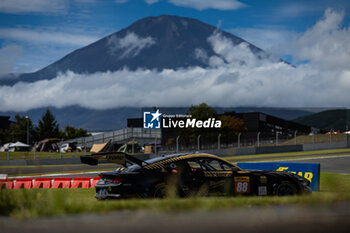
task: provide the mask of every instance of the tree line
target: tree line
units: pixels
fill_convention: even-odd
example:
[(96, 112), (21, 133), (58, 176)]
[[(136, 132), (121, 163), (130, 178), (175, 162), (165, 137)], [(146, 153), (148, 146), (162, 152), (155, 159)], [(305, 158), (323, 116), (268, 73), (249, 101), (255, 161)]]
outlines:
[(27, 136), (29, 136), (29, 144), (34, 144), (34, 143), (47, 138), (60, 138), (66, 140), (81, 137), (90, 136), (85, 129), (79, 128), (75, 128), (71, 126), (67, 126), (62, 130), (61, 130), (57, 121), (54, 116), (48, 108), (39, 121), (37, 126), (33, 124), (32, 120), (29, 117), (17, 115), (16, 114), (14, 123), (10, 125), (8, 130), (0, 130), (0, 144), (4, 144), (10, 142), (14, 142), (19, 141), (27, 144)]

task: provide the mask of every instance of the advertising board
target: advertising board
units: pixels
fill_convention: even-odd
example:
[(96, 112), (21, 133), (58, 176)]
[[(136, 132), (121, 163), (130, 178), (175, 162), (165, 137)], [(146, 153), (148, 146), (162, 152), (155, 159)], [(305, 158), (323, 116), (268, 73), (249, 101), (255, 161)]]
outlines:
[(303, 177), (307, 179), (311, 182), (310, 187), (313, 191), (319, 191), (320, 175), (320, 164), (318, 163), (301, 163), (281, 162), (253, 162), (249, 163), (237, 163), (238, 166), (243, 169), (252, 170), (258, 170), (279, 171), (290, 172), (298, 175)]

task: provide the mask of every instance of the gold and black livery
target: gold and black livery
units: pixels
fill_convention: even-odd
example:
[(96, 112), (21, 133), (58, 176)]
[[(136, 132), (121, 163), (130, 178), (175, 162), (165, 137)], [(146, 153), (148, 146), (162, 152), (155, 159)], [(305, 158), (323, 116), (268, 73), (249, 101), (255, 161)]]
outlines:
[(257, 195), (261, 196), (272, 195), (294, 195), (298, 194), (311, 193), (310, 182), (306, 179), (295, 174), (285, 172), (271, 171), (243, 170), (237, 166), (222, 158), (214, 155), (201, 153), (174, 154), (161, 157), (156, 157), (145, 161), (126, 153), (118, 152), (114, 153), (100, 153), (81, 157), (81, 162), (91, 165), (97, 165), (99, 160), (104, 159), (122, 165), (113, 172), (100, 173), (101, 180), (95, 185), (96, 191), (95, 197), (98, 199), (117, 198), (140, 197), (146, 198), (151, 197), (164, 197), (168, 195), (176, 195), (182, 197), (197, 195), (224, 195), (228, 196), (237, 195)]

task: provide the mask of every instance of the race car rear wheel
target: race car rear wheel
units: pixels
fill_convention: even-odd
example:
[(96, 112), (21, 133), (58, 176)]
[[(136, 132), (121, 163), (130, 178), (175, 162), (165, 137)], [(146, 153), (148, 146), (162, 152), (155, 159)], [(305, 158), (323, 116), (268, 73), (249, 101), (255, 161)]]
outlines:
[(297, 194), (297, 190), (294, 185), (287, 181), (283, 182), (282, 182), (276, 186), (276, 191), (275, 191), (277, 196), (284, 196), (295, 195)]
[(164, 183), (160, 183), (156, 185), (155, 184), (153, 195), (154, 198), (164, 198), (166, 195), (166, 184)]

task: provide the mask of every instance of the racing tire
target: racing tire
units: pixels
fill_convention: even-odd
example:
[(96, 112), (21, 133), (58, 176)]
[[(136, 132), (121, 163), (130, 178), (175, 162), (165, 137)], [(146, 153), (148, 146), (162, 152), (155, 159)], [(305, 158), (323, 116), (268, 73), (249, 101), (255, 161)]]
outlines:
[(160, 183), (156, 185), (155, 185), (153, 193), (153, 197), (156, 198), (164, 198), (166, 195), (166, 191), (167, 187), (165, 183)]
[(297, 190), (294, 185), (287, 181), (283, 182), (282, 182), (278, 184), (277, 185), (275, 191), (276, 195), (279, 196), (292, 196), (297, 194)]

